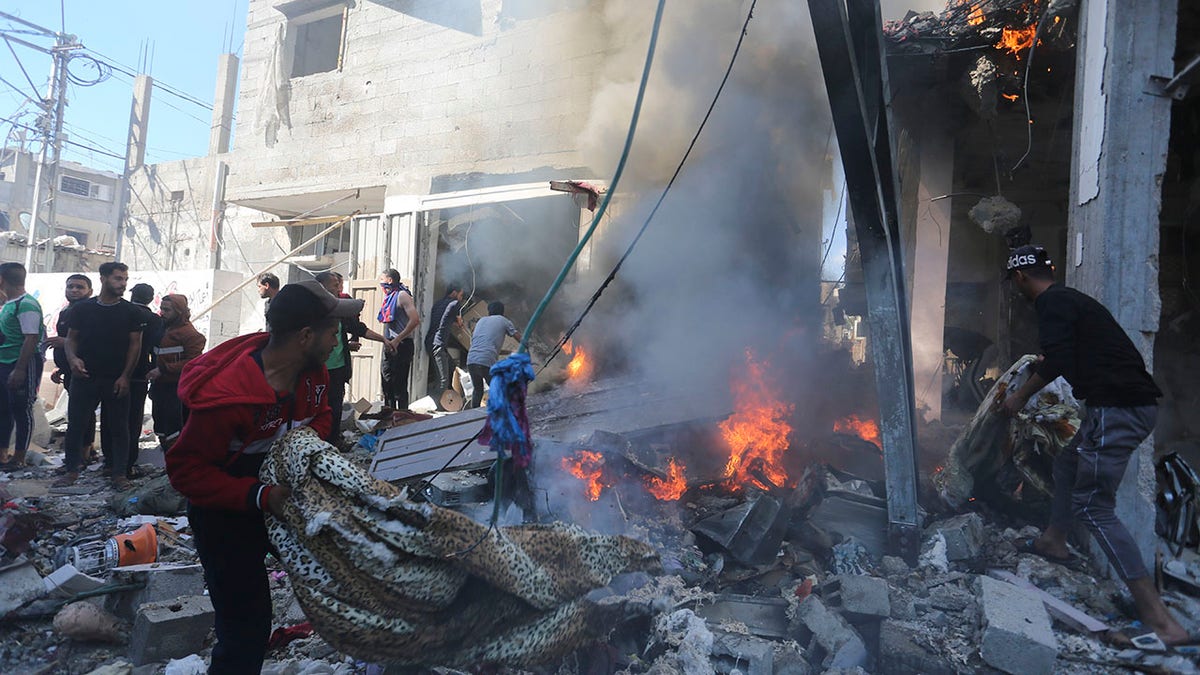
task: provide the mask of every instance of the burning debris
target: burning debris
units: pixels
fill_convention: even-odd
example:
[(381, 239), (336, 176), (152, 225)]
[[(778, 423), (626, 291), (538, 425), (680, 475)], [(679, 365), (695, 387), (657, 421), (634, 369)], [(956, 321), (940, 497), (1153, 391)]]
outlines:
[[(948, 0), (946, 7), (941, 13), (927, 12), (910, 12), (900, 20), (884, 22), (884, 38), (889, 44), (889, 49), (898, 53), (919, 53), (930, 54), (991, 48), (1019, 60), (1034, 44), (1035, 36), (1039, 45), (1046, 43), (1067, 45), (1073, 38), (1074, 29), (1067, 29), (1068, 18), (1076, 5), (1074, 1), (1048, 0)], [(1038, 37), (1039, 24), (1044, 18), (1049, 25), (1045, 26)]]

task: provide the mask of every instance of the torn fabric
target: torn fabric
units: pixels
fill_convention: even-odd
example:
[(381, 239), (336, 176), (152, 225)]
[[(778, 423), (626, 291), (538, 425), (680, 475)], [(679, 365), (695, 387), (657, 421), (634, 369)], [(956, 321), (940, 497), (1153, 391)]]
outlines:
[(336, 453), (306, 426), (287, 433), (272, 449), (259, 475), (264, 482), (290, 486), (292, 493), (282, 519), (266, 516), (269, 536), (289, 574), (297, 599), (318, 633), (339, 651), (368, 661), (464, 667), (491, 663), (525, 667), (553, 661), (609, 629), (618, 607), (598, 606), (582, 596), (607, 584), (616, 574), (657, 568), (657, 558), (650, 546), (625, 537), (596, 535), (563, 523), (490, 529), (455, 511), (408, 500), (398, 488), (373, 478)]
[(954, 509), (961, 509), (972, 496), (976, 482), (990, 479), (1010, 462), (1033, 490), (1047, 497), (1053, 493), (1052, 458), (1073, 439), (1080, 425), (1081, 406), (1073, 396), (1069, 384), (1060, 376), (1033, 396), (1015, 418), (1010, 418), (998, 407), (1010, 393), (1020, 388), (1029, 377), (1039, 358), (1034, 355), (1024, 355), (997, 380), (951, 449), (944, 469), (933, 477), (943, 503)]

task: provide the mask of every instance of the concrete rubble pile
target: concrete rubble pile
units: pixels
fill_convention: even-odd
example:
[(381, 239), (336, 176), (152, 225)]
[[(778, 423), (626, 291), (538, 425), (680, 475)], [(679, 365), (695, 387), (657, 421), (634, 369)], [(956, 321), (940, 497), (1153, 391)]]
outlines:
[[(1102, 636), (1111, 627), (1138, 634), (1125, 587), (1090, 570), (1072, 570), (1017, 551), (1013, 543), (1038, 532), (1011, 512), (967, 498), (955, 513), (930, 485), (927, 506), (941, 512), (927, 517), (920, 557), (909, 562), (888, 554), (886, 500), (878, 470), (866, 465), (856, 473), (822, 456), (787, 488), (762, 479), (738, 488), (692, 485), (677, 499), (648, 508), (621, 508), (615, 489), (587, 508), (621, 513), (620, 532), (653, 546), (662, 568), (623, 574), (585, 596), (588, 602), (608, 609), (601, 636), (539, 666), (496, 666), (490, 673), (737, 673), (759, 675), (835, 672), (902, 673), (1008, 672), (1017, 673), (1195, 672), (1195, 654), (1108, 647)], [(0, 476), (3, 557), (0, 573), (0, 673), (201, 673), (212, 646), (212, 611), (182, 511), (119, 516), (143, 500), (112, 493), (93, 470), (73, 489), (49, 490), (56, 454), (54, 440), (46, 454), (51, 465)], [(320, 635), (323, 625), (305, 612), (285, 566), (269, 559), (275, 626), (264, 674), (462, 673), (438, 663), (402, 667), (344, 653)], [(438, 496), (456, 510), (486, 521), (492, 493), (485, 470), (448, 472)], [(158, 539), (155, 562), (111, 567), (89, 544), (133, 535), (149, 523)], [(619, 435), (596, 433), (588, 442), (633, 473), (655, 471), (654, 462)], [(1200, 589), (1179, 582), (1164, 597), (1191, 631), (1200, 632)], [(1185, 548), (1164, 572), (1200, 577), (1200, 556)], [(337, 456), (364, 469), (375, 459), (370, 439)], [(147, 465), (136, 485), (147, 495), (163, 470)], [(851, 439), (836, 439), (836, 456), (857, 449)], [(376, 424), (370, 420), (346, 438), (355, 442)], [(587, 525), (586, 515), (572, 510), (560, 517)], [(70, 560), (91, 568), (85, 572), (64, 563)], [(401, 424), (406, 420), (388, 419), (380, 427)]]

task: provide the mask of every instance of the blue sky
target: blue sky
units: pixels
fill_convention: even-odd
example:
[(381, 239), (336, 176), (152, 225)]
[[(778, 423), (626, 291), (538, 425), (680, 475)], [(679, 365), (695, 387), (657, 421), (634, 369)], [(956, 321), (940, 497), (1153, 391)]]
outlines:
[[(84, 46), (99, 53), (85, 52), (136, 73), (143, 59), (157, 86), (164, 85), (212, 106), (218, 56), (229, 49), (241, 56), (246, 14), (246, 0), (61, 0), (65, 13), (65, 32), (75, 35)], [(123, 157), (132, 92), (132, 78), (115, 70), (107, 80), (89, 87), (68, 84), (68, 104), (65, 115), (67, 139)], [(171, 94), (156, 86), (152, 97), (146, 162), (151, 163), (206, 155), (212, 110)], [(0, 76), (10, 84), (0, 82), (0, 133), (9, 134), (12, 120), (32, 126), (34, 105), (23, 102), (32, 89), (13, 55), (0, 40)], [(3, 0), (0, 10), (53, 30), (62, 30), (59, 0)], [(19, 45), (12, 46), (40, 95), (45, 95), (51, 57)], [(64, 159), (119, 173), (124, 161), (70, 145), (64, 145)], [(85, 79), (92, 79), (97, 71), (78, 58), (72, 64), (71, 72)], [(48, 47), (53, 39), (17, 33), (18, 38)], [(147, 49), (152, 53), (152, 62), (139, 56)], [(10, 28), (10, 22), (0, 18), (0, 28)]]

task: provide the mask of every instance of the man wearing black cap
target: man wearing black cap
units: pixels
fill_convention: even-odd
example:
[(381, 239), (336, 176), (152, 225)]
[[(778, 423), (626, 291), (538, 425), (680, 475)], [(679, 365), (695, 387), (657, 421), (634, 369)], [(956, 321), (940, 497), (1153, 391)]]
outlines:
[(1017, 543), (1019, 549), (1058, 562), (1071, 561), (1066, 535), (1077, 518), (1088, 527), (1118, 574), (1127, 583), (1142, 621), (1168, 646), (1188, 642), (1188, 634), (1167, 611), (1131, 534), (1115, 514), (1116, 494), (1132, 454), (1149, 435), (1156, 423), (1158, 390), (1133, 342), (1104, 306), (1086, 294), (1054, 282), (1054, 267), (1044, 248), (1027, 244), (1012, 251), (1006, 265), (1008, 277), (1024, 297), (1033, 302), (1038, 316), (1039, 341), (1044, 355), (1030, 379), (1003, 403), (1004, 411), (1015, 416), (1043, 386), (1062, 375), (1072, 387), (1074, 395), (1086, 404), (1081, 426), (1072, 442), (1053, 461), (1054, 488), (1049, 524), (1040, 537)]
[(226, 341), (192, 361), (180, 377), (178, 394), (191, 413), (176, 442), (165, 454), (170, 483), (189, 500), (189, 520), (215, 612), (216, 645), (212, 652), (210, 673), (257, 673), (261, 670), (271, 626), (272, 608), (264, 558), (269, 547), (262, 511), (280, 512), (289, 496), (288, 488), (266, 485), (258, 480), (258, 472), (272, 443), (293, 427), (308, 425), (322, 437), (327, 437), (332, 423), (327, 398), (328, 376), (324, 363), (337, 344), (340, 319), (357, 317), (364, 302), (334, 297), (315, 280), (285, 285), (272, 300), (268, 313), (270, 333), (254, 333)]

